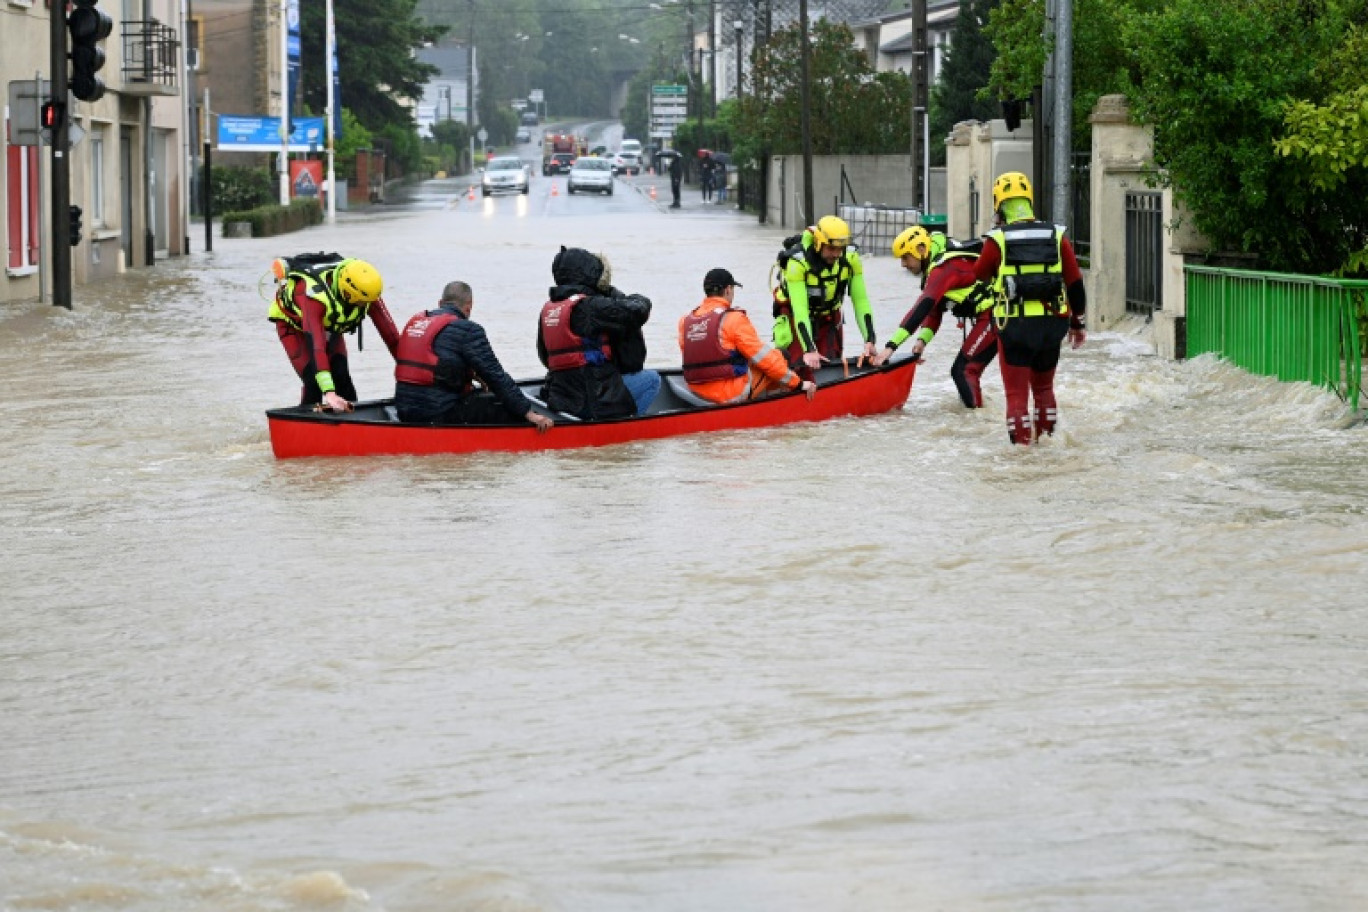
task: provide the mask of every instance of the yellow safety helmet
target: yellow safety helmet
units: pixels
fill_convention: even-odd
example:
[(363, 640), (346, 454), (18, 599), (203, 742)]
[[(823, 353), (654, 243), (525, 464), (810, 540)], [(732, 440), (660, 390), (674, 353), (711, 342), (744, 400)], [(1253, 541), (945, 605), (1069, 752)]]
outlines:
[(910, 253), (920, 260), (925, 260), (929, 258), (932, 250), (932, 239), (924, 227), (918, 225), (907, 228), (896, 237), (892, 245), (892, 252), (894, 256), (900, 259), (905, 255)]
[(1029, 179), (1022, 172), (1007, 172), (998, 177), (993, 186), (994, 210), (1000, 209), (1003, 202), (1009, 199), (1018, 198), (1023, 198), (1033, 205), (1033, 192)]
[(349, 304), (371, 303), (380, 298), (383, 286), (382, 278), (374, 266), (364, 260), (351, 259), (346, 261), (339, 267), (336, 278), (337, 289)]
[(812, 235), (819, 248), (823, 246), (830, 246), (843, 248), (849, 245), (851, 238), (850, 228), (844, 220), (835, 216), (825, 216), (819, 220), (817, 224), (812, 230)]

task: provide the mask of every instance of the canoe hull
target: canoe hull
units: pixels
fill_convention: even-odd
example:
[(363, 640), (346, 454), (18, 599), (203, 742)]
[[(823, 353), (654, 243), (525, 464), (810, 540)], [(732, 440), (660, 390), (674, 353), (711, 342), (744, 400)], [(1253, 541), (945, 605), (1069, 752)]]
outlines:
[[(636, 418), (589, 422), (560, 421), (544, 435), (529, 426), (440, 426), (405, 424), (382, 418), (384, 403), (362, 403), (352, 415), (339, 416), (302, 406), (267, 411), (272, 448), (277, 458), (452, 454), (492, 451), (523, 452), (595, 447), (715, 431), (764, 428), (850, 416), (859, 417), (884, 413), (903, 406), (909, 395), (917, 363), (908, 359), (877, 370), (860, 372), (822, 385), (813, 401), (795, 393), (736, 405), (672, 410)], [(368, 410), (382, 417), (364, 418)]]

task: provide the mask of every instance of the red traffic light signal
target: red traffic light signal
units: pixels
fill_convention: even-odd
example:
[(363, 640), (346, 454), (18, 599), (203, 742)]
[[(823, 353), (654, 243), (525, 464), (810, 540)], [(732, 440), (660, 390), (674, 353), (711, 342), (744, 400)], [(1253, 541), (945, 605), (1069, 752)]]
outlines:
[(105, 64), (105, 51), (98, 43), (108, 37), (112, 29), (112, 19), (96, 7), (96, 0), (75, 0), (75, 7), (67, 17), (67, 26), (71, 39), (70, 59), (72, 63), (70, 86), (73, 95), (80, 100), (94, 102), (104, 95), (104, 82), (95, 75)]
[(65, 113), (63, 104), (51, 101), (47, 101), (42, 104), (40, 111), (40, 126), (45, 129), (53, 130), (60, 127), (64, 122)]

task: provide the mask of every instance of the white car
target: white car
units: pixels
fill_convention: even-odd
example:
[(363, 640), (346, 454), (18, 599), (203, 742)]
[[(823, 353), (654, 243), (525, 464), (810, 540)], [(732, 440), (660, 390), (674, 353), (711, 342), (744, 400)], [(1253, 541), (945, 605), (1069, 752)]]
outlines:
[(612, 160), (613, 169), (615, 173), (632, 175), (639, 174), (642, 169), (639, 154), (623, 150), (615, 154)]
[(612, 195), (614, 191), (614, 174), (612, 162), (605, 158), (583, 156), (575, 160), (567, 180), (567, 193), (572, 194), (578, 191), (594, 191)]
[(482, 194), (486, 197), (498, 192), (517, 192), (523, 194), (529, 194), (530, 180), (529, 170), (521, 159), (514, 157), (496, 157), (486, 163), (482, 183)]

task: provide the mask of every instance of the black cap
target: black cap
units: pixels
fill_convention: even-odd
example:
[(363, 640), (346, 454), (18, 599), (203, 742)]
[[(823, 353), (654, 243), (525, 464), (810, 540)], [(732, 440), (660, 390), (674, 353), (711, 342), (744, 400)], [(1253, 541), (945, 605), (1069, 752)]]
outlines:
[(723, 291), (729, 286), (742, 287), (727, 269), (721, 268), (715, 268), (710, 270), (704, 278), (703, 287), (705, 293), (711, 294)]

